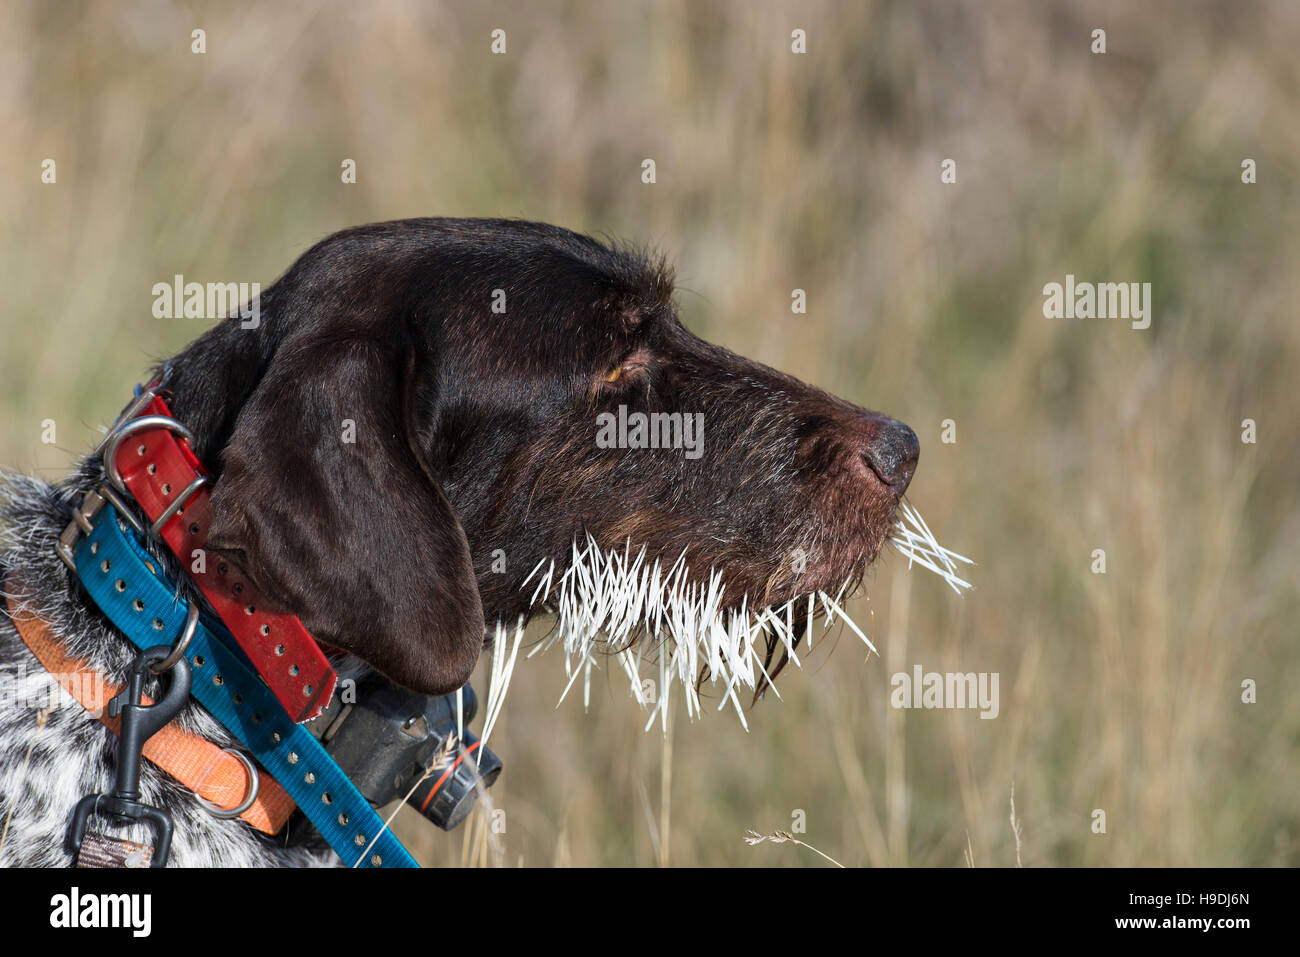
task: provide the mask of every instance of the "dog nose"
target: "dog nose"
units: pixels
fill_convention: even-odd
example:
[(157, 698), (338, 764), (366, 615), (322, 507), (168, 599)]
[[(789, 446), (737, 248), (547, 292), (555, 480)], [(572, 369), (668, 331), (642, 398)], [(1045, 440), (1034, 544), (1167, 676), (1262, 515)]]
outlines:
[(912, 477), (919, 458), (919, 443), (916, 435), (910, 427), (896, 420), (881, 417), (880, 424), (873, 437), (862, 451), (863, 458), (872, 471), (885, 483), (901, 492), (906, 489)]

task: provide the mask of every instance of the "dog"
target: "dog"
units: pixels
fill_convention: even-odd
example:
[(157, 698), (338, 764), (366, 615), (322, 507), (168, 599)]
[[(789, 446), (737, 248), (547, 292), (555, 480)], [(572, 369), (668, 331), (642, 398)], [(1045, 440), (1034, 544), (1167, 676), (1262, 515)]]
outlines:
[[(522, 221), (425, 218), (349, 228), (316, 244), (262, 295), (256, 329), (232, 315), (154, 371), (214, 479), (209, 551), (238, 567), (275, 607), (298, 616), (316, 638), (346, 653), (338, 672), (355, 676), (376, 670), (396, 684), (427, 694), (449, 693), (466, 683), (498, 622), (524, 622), (540, 611), (527, 576), (545, 563), (561, 573), (582, 543), (614, 554), (629, 547), (666, 568), (688, 552), (691, 581), (723, 587), (720, 610), (767, 609), (856, 579), (875, 560), (918, 461), (918, 441), (911, 428), (696, 337), (678, 321), (671, 270), (663, 259), (549, 225)], [(111, 786), (118, 738), (85, 711), (67, 702), (51, 710), (0, 708), (0, 816), (6, 827), (0, 864), (68, 866), (64, 835), (76, 800)], [(119, 684), (136, 652), (89, 600), (56, 554), (57, 541), (80, 498), (106, 480), (100, 459), (89, 456), (59, 485), (7, 473), (0, 485), (5, 539), (0, 574), (23, 583), (25, 607), (48, 621), (69, 652)], [(147, 761), (141, 767), (140, 794), (176, 821), (170, 863), (176, 866), (315, 866), (339, 861), (300, 817), (274, 838), (204, 812), (192, 793)], [(0, 680), (32, 699), (59, 695), (6, 616), (0, 616)], [(637, 421), (637, 413), (699, 423), (690, 450), (652, 442), (597, 441), (598, 423)], [(175, 720), (182, 728), (225, 747), (237, 744), (209, 713), (192, 701)], [(180, 564), (154, 542), (151, 551), (191, 599), (199, 599)]]

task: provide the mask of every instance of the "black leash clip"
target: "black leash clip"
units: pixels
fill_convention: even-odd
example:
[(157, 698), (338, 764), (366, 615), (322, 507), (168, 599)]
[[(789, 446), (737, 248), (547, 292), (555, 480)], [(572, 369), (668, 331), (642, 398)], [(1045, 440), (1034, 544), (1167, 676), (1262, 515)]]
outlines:
[(158, 645), (144, 651), (132, 662), (126, 687), (107, 704), (108, 715), (121, 718), (120, 737), (113, 794), (91, 794), (82, 798), (75, 808), (68, 835), (68, 847), (75, 858), (80, 852), (88, 821), (92, 814), (99, 814), (122, 828), (135, 823), (147, 823), (153, 826), (156, 837), (150, 867), (165, 867), (169, 851), (173, 828), (170, 815), (161, 809), (142, 803), (139, 788), (140, 765), (144, 743), (173, 719), (189, 698), (191, 683), (191, 673), (188, 658), (177, 656), (166, 670), (169, 682), (165, 695), (152, 705), (142, 704), (142, 691), (147, 671), (152, 673), (155, 666), (167, 661), (174, 654), (172, 646)]

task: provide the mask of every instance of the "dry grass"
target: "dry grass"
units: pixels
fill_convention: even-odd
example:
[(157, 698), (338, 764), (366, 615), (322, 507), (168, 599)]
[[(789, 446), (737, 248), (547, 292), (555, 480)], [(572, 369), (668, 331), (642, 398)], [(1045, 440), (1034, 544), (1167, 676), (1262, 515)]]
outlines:
[(777, 844), (790, 843), (809, 849), (830, 863), (838, 867), (843, 868), (842, 864), (812, 845), (796, 838), (788, 832), (779, 829), (767, 834), (761, 834), (753, 829), (746, 831), (743, 839), (747, 845), (754, 846), (766, 842)]
[[(65, 4), (0, 2), (0, 99), (8, 105), (0, 157), (0, 279), (4, 290), (0, 462), (53, 476), (91, 444), (145, 364), (191, 340), (202, 324), (152, 319), (150, 286), (172, 277), (269, 282), (317, 237), (358, 222), (425, 214), (525, 216), (657, 243), (678, 262), (684, 320), (702, 334), (911, 423), (924, 449), (910, 495), (942, 542), (977, 560), (965, 597), (889, 552), (849, 610), (885, 656), (867, 661), (854, 635), (826, 641), (749, 716), (749, 734), (724, 715), (647, 734), (619, 674), (597, 671), (588, 716), (576, 698), (553, 710), (566, 679), (557, 659), (521, 660), (491, 742), (507, 767), (492, 795), (507, 824), (496, 856), (483, 829), (448, 838), (403, 813), (393, 826), (421, 859), (439, 863), (756, 865), (737, 833), (803, 811), (817, 844), (844, 864), (1014, 865), (1018, 852), (1005, 804), (1012, 779), (1027, 832), (1025, 865), (1300, 864), (1300, 695), (1295, 622), (1300, 614), (1300, 454), (1297, 187), (1300, 9), (1280, 3), (862, 4), (537, 3)], [(1086, 279), (1152, 281), (1156, 318), (1145, 333), (1115, 323), (1043, 319), (1041, 287), (1069, 272)], [(988, 722), (969, 712), (891, 710), (888, 678), (918, 662), (928, 670), (1001, 673), (1001, 715)], [(488, 54), (491, 28), (507, 29), (509, 54)], [(790, 55), (789, 31), (807, 29), (810, 53)], [(1107, 55), (1087, 52), (1093, 27), (1108, 29)], [(42, 158), (57, 158), (58, 185), (39, 184)], [(1242, 158), (1258, 161), (1259, 185), (1239, 183)], [(958, 160), (958, 184), (939, 184), (942, 158)], [(640, 184), (642, 158), (658, 160), (658, 184)], [(189, 54), (189, 31), (202, 26), (209, 53)], [(808, 290), (808, 315), (790, 314), (793, 288)], [(358, 161), (357, 185), (339, 183), (342, 158)], [(1259, 704), (1239, 703), (1244, 678), (1259, 682)], [(1108, 574), (1089, 573), (1092, 549), (1106, 549)], [(1238, 440), (1245, 417), (1258, 421), (1258, 445)], [(57, 447), (39, 443), (44, 419), (57, 421)], [(774, 855), (762, 864), (816, 863), (809, 855)], [(945, 418), (957, 421), (957, 444), (938, 441)], [(1095, 808), (1107, 811), (1107, 835), (1089, 829)]]

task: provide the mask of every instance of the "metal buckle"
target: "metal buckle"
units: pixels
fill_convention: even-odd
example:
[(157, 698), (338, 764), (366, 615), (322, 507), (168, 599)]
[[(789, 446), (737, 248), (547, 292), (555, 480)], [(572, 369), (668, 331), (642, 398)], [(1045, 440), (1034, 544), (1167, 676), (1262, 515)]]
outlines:
[(114, 462), (122, 442), (134, 433), (153, 428), (165, 428), (193, 443), (194, 437), (191, 431), (173, 417), (158, 415), (134, 417), (158, 396), (157, 388), (146, 388), (129, 402), (91, 454), (100, 455), (109, 483), (88, 493), (73, 514), (73, 519), (60, 536), (57, 548), (58, 556), (72, 571), (77, 572), (73, 552), (80, 533), (90, 534), (93, 529), (91, 520), (106, 501), (114, 505), (121, 519), (129, 524), (137, 534), (158, 537), (165, 524), (179, 511), (198, 488), (212, 484), (212, 478), (205, 476), (196, 477), (147, 528), (136, 516), (128, 500), (130, 494)]
[(77, 540), (82, 533), (89, 534), (94, 530), (91, 520), (98, 512), (107, 499), (96, 490), (92, 490), (85, 495), (81, 503), (74, 512), (73, 517), (59, 537), (57, 552), (61, 560), (75, 573), (77, 569), (73, 553)]
[(145, 533), (145, 527), (134, 515), (124, 499), (115, 490), (108, 486), (102, 486), (87, 493), (80, 504), (74, 511), (72, 519), (60, 535), (56, 549), (61, 560), (75, 573), (77, 569), (73, 552), (80, 534), (90, 535), (94, 527), (91, 521), (106, 502), (114, 505), (121, 519), (130, 525), (138, 534)]
[(167, 523), (184, 505), (187, 501), (199, 488), (212, 484), (213, 480), (208, 476), (198, 476), (187, 485), (180, 493), (159, 515), (149, 527), (149, 533), (155, 537), (159, 537), (162, 529)]

